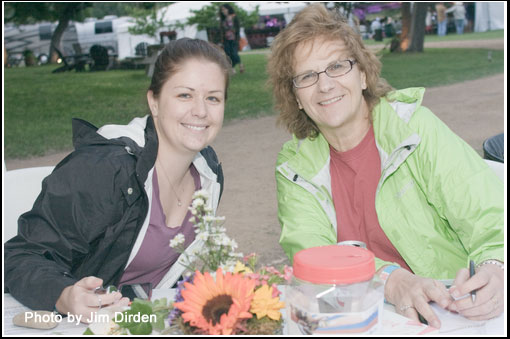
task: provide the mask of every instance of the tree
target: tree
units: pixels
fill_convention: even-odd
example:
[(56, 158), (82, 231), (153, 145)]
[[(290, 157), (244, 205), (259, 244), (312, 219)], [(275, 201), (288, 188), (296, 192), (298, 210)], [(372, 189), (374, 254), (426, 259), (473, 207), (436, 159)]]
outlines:
[(134, 18), (135, 25), (128, 28), (129, 33), (136, 35), (141, 35), (146, 34), (153, 37), (157, 38), (157, 33), (159, 29), (166, 26), (163, 20), (166, 10), (163, 10), (158, 18), (158, 9), (156, 5), (151, 9), (131, 8), (129, 15)]
[(51, 63), (57, 62), (58, 56), (55, 47), (60, 49), (61, 39), (65, 30), (68, 26), (71, 20), (80, 21), (84, 19), (84, 11), (93, 5), (91, 3), (83, 2), (40, 2), (36, 3), (28, 2), (13, 2), (5, 4), (5, 11), (7, 14), (5, 17), (6, 22), (13, 22), (17, 24), (22, 24), (35, 23), (41, 21), (54, 21), (58, 20), (58, 24), (52, 36), (49, 53)]
[(404, 52), (423, 52), (425, 31), (425, 21), (427, 10), (429, 4), (425, 2), (416, 2), (412, 4), (412, 10), (411, 7), (411, 3), (403, 2), (401, 7), (402, 19), (402, 31), (400, 37), (399, 51)]
[[(204, 7), (199, 10), (192, 10), (193, 16), (187, 19), (186, 24), (191, 25), (197, 24), (198, 30), (207, 30), (209, 34), (212, 31), (218, 30), (220, 25), (219, 13), (219, 9), (222, 4), (225, 4), (225, 2), (214, 2), (209, 5)], [(259, 19), (259, 15), (258, 10), (259, 6), (257, 4), (255, 11), (248, 13), (243, 9), (237, 6), (235, 3), (227, 2), (232, 6), (239, 21), (240, 26), (246, 28), (251, 27), (257, 23)], [(210, 36), (209, 41), (215, 41)]]

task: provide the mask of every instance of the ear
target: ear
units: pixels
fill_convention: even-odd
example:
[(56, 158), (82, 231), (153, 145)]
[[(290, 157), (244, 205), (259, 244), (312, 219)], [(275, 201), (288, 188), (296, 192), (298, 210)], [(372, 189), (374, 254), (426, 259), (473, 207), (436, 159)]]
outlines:
[(302, 110), (303, 110), (303, 107), (298, 97), (296, 95), (296, 99), (299, 109)]
[(156, 99), (157, 98), (154, 98), (153, 92), (154, 91), (151, 90), (147, 91), (147, 99), (149, 107), (151, 111), (153, 117), (157, 117), (158, 115), (158, 103)]
[(367, 88), (366, 78), (366, 74), (365, 72), (361, 72), (361, 86), (362, 90), (366, 90)]

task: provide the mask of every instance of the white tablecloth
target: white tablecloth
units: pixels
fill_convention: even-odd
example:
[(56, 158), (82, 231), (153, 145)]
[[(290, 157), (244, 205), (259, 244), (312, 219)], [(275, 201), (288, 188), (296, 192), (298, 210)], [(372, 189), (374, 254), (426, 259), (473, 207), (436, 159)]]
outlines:
[[(413, 335), (417, 334), (438, 335), (442, 336), (447, 335), (482, 335), (486, 334), (499, 335), (506, 335), (505, 319), (504, 315), (488, 321), (471, 321), (466, 319), (461, 316), (443, 310), (438, 307), (433, 305), (434, 310), (436, 311), (442, 323), (442, 327), (438, 330), (412, 321), (394, 312), (393, 306), (385, 304), (381, 320), (382, 325), (378, 335)], [(64, 318), (55, 328), (48, 330), (43, 330), (20, 327), (13, 325), (12, 320), (15, 315), (22, 312), (30, 311), (30, 309), (22, 305), (9, 294), (4, 294), (4, 312), (3, 335), (20, 335), (18, 336), (33, 335), (39, 336), (48, 335), (82, 335), (86, 329), (88, 325), (84, 324), (78, 324), (68, 321), (68, 318)], [(152, 301), (164, 297), (168, 299), (174, 296), (176, 290), (162, 289), (154, 289), (152, 296)], [(283, 334), (287, 334), (285, 328)]]

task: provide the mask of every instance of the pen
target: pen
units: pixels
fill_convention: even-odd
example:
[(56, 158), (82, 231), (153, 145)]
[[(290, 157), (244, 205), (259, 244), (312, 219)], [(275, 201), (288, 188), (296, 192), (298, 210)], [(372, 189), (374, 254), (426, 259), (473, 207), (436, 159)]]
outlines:
[[(473, 260), (470, 260), (469, 264), (469, 268), (470, 278), (475, 274), (475, 265)], [(476, 294), (476, 292), (477, 291), (473, 290), (469, 293), (471, 293), (471, 298), (473, 303), (475, 302)]]

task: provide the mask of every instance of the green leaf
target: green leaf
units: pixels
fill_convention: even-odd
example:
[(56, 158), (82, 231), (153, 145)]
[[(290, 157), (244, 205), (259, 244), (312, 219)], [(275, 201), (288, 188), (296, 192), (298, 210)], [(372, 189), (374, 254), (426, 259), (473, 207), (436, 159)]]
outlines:
[(96, 335), (90, 330), (91, 329), (87, 327), (87, 328), (83, 334), (84, 335)]
[(148, 335), (152, 333), (152, 326), (150, 322), (146, 322), (142, 321), (139, 322), (134, 319), (143, 319), (144, 314), (150, 317), (153, 312), (152, 307), (152, 303), (149, 301), (135, 298), (132, 304), (130, 309), (123, 312), (123, 317), (122, 321), (117, 324), (122, 328), (127, 328), (131, 334), (136, 335)]
[(132, 335), (150, 335), (152, 332), (152, 327), (151, 323), (147, 322), (142, 322), (138, 323), (131, 324), (133, 325), (127, 328)]

